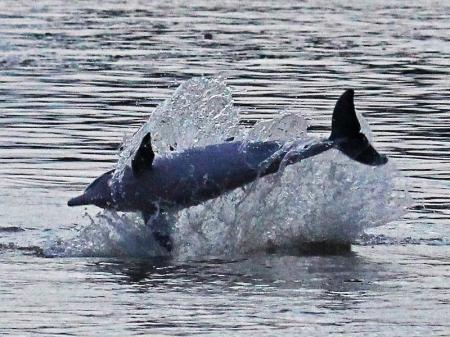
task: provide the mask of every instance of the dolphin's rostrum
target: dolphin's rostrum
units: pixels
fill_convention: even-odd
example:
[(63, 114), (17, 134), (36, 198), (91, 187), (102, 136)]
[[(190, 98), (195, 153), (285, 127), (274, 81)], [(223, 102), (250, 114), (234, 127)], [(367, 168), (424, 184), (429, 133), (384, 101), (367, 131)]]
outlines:
[[(281, 163), (289, 165), (319, 154), (334, 147), (349, 157), (363, 164), (376, 166), (387, 163), (387, 158), (376, 151), (362, 132), (356, 115), (354, 105), (354, 91), (350, 89), (344, 92), (338, 100), (334, 109), (332, 119), (332, 130), (329, 138), (307, 145), (294, 151), (283, 141), (248, 142), (232, 141), (201, 147), (195, 147), (179, 152), (172, 152), (168, 155), (155, 156), (152, 149), (150, 132), (145, 135), (132, 160), (131, 167), (126, 167), (122, 179), (114, 184), (120, 184), (120, 189), (113, 188), (113, 179), (114, 170), (109, 171), (96, 179), (88, 186), (82, 195), (69, 200), (68, 205), (75, 206), (92, 204), (102, 208), (109, 208), (121, 211), (141, 211), (146, 221), (162, 212), (180, 209), (196, 205), (247, 184), (263, 176), (275, 173), (279, 170)], [(162, 246), (170, 251), (172, 245), (168, 234), (159, 221), (149, 221), (149, 225), (153, 228), (155, 237)]]

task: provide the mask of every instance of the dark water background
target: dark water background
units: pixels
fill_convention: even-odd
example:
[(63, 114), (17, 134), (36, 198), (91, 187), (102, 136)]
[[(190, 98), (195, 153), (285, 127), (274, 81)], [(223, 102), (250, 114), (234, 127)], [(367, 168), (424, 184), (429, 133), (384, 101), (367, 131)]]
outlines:
[[(0, 335), (143, 335), (147, 334), (312, 335), (370, 335), (389, 336), (449, 335), (450, 289), (450, 16), (450, 5), (443, 1), (305, 2), (269, 1), (246, 3), (236, 1), (177, 3), (142, 1), (0, 1)], [(131, 132), (146, 120), (154, 107), (170, 95), (180, 82), (193, 76), (224, 74), (245, 120), (269, 118), (282, 109), (305, 112), (312, 120), (312, 132), (326, 134), (334, 102), (344, 88), (356, 88), (356, 105), (371, 124), (376, 146), (391, 157), (408, 180), (414, 204), (403, 219), (379, 228), (353, 248), (352, 255), (332, 257), (313, 256), (257, 255), (242, 260), (168, 264), (163, 262), (110, 258), (42, 258), (31, 247), (40, 247), (49, 238), (81, 221), (84, 210), (66, 208), (66, 200), (81, 190), (92, 178), (112, 167), (123, 135)]]

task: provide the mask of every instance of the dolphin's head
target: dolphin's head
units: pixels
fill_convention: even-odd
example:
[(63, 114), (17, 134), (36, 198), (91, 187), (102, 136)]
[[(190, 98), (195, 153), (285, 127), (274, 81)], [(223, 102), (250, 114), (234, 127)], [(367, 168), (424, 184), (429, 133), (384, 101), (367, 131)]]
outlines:
[(112, 196), (111, 181), (114, 169), (103, 174), (97, 178), (89, 185), (87, 187), (82, 195), (73, 198), (68, 201), (68, 206), (95, 205), (102, 208), (108, 208), (112, 207), (113, 199), (112, 201)]

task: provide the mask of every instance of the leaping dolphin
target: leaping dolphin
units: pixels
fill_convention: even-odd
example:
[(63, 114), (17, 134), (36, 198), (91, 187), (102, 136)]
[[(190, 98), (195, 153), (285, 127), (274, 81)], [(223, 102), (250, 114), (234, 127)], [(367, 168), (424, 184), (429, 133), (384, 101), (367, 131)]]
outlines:
[[(290, 165), (333, 148), (337, 149), (354, 160), (367, 165), (384, 165), (387, 161), (387, 157), (377, 152), (362, 132), (354, 107), (354, 91), (351, 89), (344, 92), (337, 101), (332, 117), (332, 129), (330, 137), (304, 146), (301, 150), (291, 151), (284, 141), (260, 141), (252, 142), (232, 141), (201, 147), (195, 147), (179, 152), (172, 152), (168, 155), (155, 155), (152, 149), (150, 132), (145, 135), (131, 162), (131, 167), (126, 167), (120, 181), (113, 181), (114, 170), (108, 171), (89, 184), (83, 194), (68, 201), (68, 206), (92, 205), (122, 211), (137, 211), (142, 213), (146, 222), (154, 216), (160, 213), (194, 206), (250, 183), (261, 177), (276, 173), (282, 164)], [(163, 225), (151, 224), (154, 236), (161, 245), (170, 251), (172, 246), (170, 237)], [(113, 184), (119, 184), (119, 188), (113, 188)]]

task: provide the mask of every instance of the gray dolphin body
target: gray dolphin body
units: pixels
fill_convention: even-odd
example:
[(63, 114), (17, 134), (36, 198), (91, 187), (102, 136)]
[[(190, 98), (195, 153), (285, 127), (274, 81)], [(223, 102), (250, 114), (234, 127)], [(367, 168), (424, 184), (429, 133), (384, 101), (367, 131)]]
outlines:
[[(353, 90), (347, 90), (339, 99), (333, 112), (331, 136), (327, 139), (306, 145), (300, 150), (290, 152), (283, 141), (252, 142), (228, 142), (201, 147), (197, 147), (156, 157), (152, 151), (150, 133), (145, 136), (134, 156), (131, 167), (127, 167), (120, 182), (114, 182), (119, 188), (113, 188), (112, 178), (114, 170), (108, 172), (99, 177), (87, 187), (83, 194), (70, 200), (67, 205), (75, 206), (92, 204), (102, 208), (109, 208), (121, 211), (141, 211), (146, 221), (153, 215), (161, 212), (186, 208), (216, 197), (252, 182), (261, 177), (278, 172), (282, 162), (289, 165), (319, 154), (332, 148), (336, 148), (354, 160), (369, 165), (381, 165), (387, 163), (387, 158), (376, 151), (360, 131), (360, 125), (355, 112), (353, 100)], [(161, 245), (167, 249), (171, 249), (170, 235), (161, 230), (161, 226), (154, 225), (154, 234)]]

